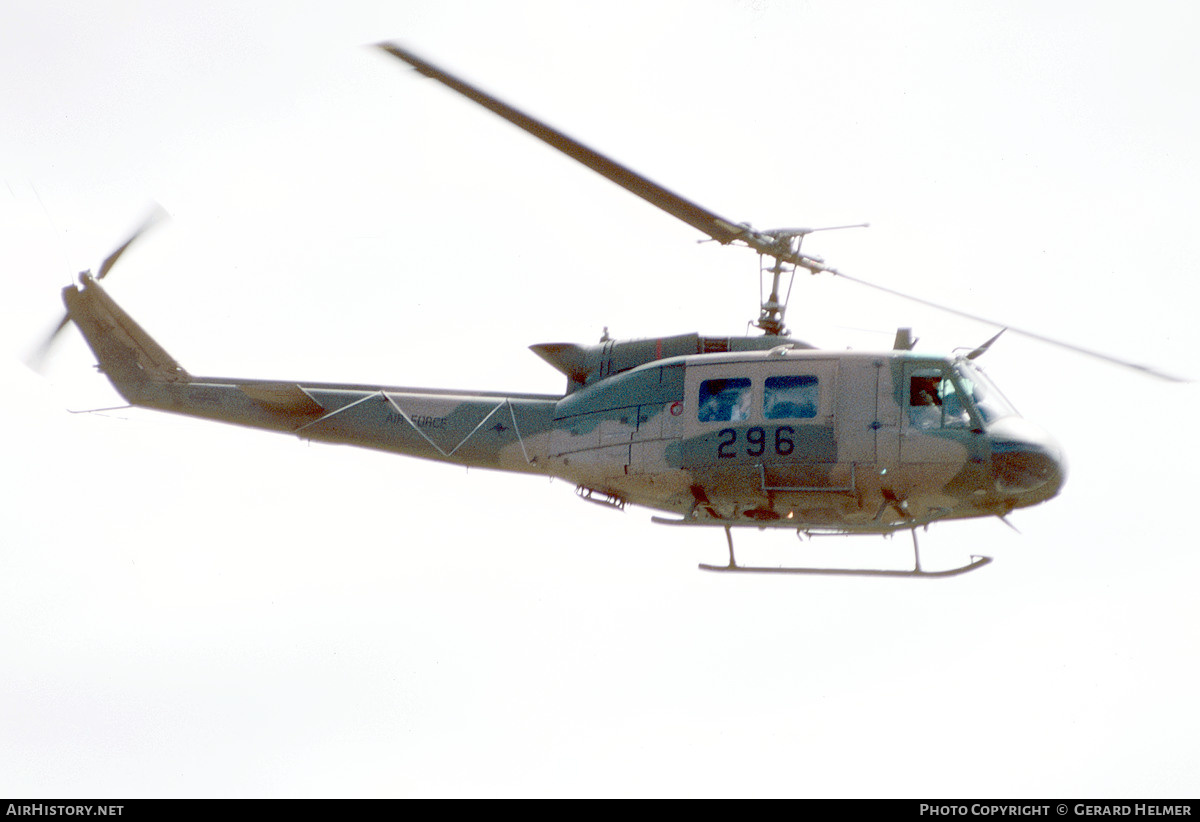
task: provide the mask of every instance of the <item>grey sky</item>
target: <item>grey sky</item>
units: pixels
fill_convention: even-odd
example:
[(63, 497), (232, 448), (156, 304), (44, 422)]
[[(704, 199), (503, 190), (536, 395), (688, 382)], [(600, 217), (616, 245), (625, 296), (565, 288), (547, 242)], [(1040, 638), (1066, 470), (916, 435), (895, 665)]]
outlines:
[[(932, 562), (987, 552), (998, 561), (968, 578), (934, 581), (720, 578), (694, 569), (724, 556), (723, 535), (655, 527), (644, 510), (618, 514), (578, 503), (567, 484), (452, 468), (141, 412), (71, 416), (64, 411), (118, 403), (72, 331), (41, 378), (19, 359), (59, 315), (57, 292), (77, 270), (96, 266), (157, 200), (173, 216), (126, 257), (111, 278), (113, 295), (192, 373), (558, 392), (562, 377), (524, 348), (535, 342), (681, 333), (739, 334), (757, 310), (756, 258), (716, 244), (364, 45), (394, 38), (701, 204), (760, 227), (872, 222), (870, 230), (816, 235), (810, 247), (849, 273), (1196, 377), (1196, 216), (1200, 13), (1189, 3), (760, 3), (395, 3), (183, 4), (8, 2), (0, 13), (2, 337), (6, 349), (0, 554), (0, 793), (55, 796), (483, 795), (1188, 796), (1200, 786), (1194, 502), (1197, 446), (1188, 424), (1197, 389), (1160, 383), (1015, 338), (999, 341), (981, 361), (1023, 413), (1054, 433), (1067, 451), (1071, 471), (1062, 497), (1013, 518), (1022, 536), (993, 521), (947, 525), (922, 536)], [(829, 281), (805, 278), (788, 317), (796, 336), (833, 347), (887, 346), (897, 325), (913, 325), (925, 351), (978, 345), (995, 331)], [(839, 558), (902, 562), (907, 539), (819, 543)], [(795, 539), (747, 531), (738, 547), (783, 562)]]

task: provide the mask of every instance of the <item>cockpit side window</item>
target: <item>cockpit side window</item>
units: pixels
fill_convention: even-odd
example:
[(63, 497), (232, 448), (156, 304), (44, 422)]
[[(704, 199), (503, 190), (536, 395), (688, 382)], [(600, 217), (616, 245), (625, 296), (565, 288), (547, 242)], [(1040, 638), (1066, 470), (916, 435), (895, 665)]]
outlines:
[(924, 429), (945, 428), (968, 428), (972, 425), (968, 402), (964, 401), (950, 375), (940, 368), (917, 368), (910, 373), (909, 386), (909, 422), (912, 427)]
[(819, 393), (818, 377), (812, 375), (769, 376), (765, 382), (763, 402), (764, 419), (811, 419), (817, 416)]
[(748, 377), (704, 380), (699, 387), (698, 420), (702, 422), (727, 421), (740, 421), (749, 419), (751, 407), (751, 381)]

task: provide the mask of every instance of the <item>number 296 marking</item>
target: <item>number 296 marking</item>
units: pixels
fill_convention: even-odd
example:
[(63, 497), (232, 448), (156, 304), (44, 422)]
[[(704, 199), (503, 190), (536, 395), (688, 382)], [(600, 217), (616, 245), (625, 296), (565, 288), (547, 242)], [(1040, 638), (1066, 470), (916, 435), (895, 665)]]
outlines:
[[(774, 429), (773, 443), (763, 427), (755, 426), (747, 429), (745, 433), (745, 444), (742, 449), (747, 456), (759, 457), (766, 453), (769, 446), (773, 445), (774, 453), (779, 456), (788, 456), (795, 450), (795, 444), (792, 438), (795, 432), (793, 426), (779, 426)], [(718, 432), (719, 440), (717, 451), (718, 458), (734, 458), (738, 456), (739, 446), (738, 430), (726, 427)]]

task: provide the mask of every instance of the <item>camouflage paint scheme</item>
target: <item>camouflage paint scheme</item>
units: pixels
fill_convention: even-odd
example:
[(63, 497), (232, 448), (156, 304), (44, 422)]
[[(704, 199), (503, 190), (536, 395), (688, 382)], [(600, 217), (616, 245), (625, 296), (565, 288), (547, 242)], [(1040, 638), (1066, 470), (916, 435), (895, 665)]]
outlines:
[[(821, 351), (782, 336), (707, 338), (692, 334), (654, 340), (606, 341), (599, 345), (545, 344), (531, 347), (569, 378), (565, 395), (511, 394), (380, 386), (192, 377), (134, 322), (89, 275), (63, 291), (67, 308), (117, 391), (132, 405), (292, 434), (306, 440), (351, 445), (470, 466), (559, 477), (576, 483), (582, 497), (620, 507), (631, 503), (675, 515), (679, 524), (794, 528), (807, 532), (885, 533), (945, 519), (1000, 515), (1054, 497), (1066, 476), (1061, 451), (1047, 435), (1012, 412), (988, 422), (970, 400), (961, 362), (900, 352)], [(953, 382), (966, 407), (953, 425), (917, 426), (909, 388), (936, 373)], [(802, 374), (815, 400), (800, 416), (770, 416), (764, 405), (764, 381)], [(701, 420), (700, 401), (706, 380), (711, 387), (737, 381), (748, 400), (735, 419)]]

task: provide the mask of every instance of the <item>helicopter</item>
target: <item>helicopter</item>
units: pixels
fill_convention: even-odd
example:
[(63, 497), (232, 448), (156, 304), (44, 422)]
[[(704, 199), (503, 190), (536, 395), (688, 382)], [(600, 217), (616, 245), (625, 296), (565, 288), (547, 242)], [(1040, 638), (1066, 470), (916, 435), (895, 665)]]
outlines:
[[(729, 563), (699, 565), (708, 571), (946, 578), (978, 569), (993, 561), (984, 555), (946, 571), (922, 569), (917, 532), (937, 522), (999, 517), (1057, 496), (1066, 478), (1066, 461), (1061, 448), (1048, 433), (1022, 417), (976, 362), (1004, 332), (1021, 334), (1159, 377), (1175, 379), (1152, 369), (1015, 328), (849, 276), (800, 248), (809, 233), (855, 227), (757, 229), (710, 212), (395, 44), (387, 41), (374, 47), (487, 109), (723, 245), (745, 246), (757, 253), (770, 285), (755, 322), (758, 336), (708, 337), (697, 333), (618, 341), (605, 334), (597, 344), (537, 343), (529, 348), (567, 378), (563, 394), (466, 391), (395, 386), (193, 376), (123, 310), (101, 285), (123, 253), (157, 221), (152, 218), (105, 259), (95, 275), (87, 271), (61, 292), (67, 311), (50, 339), (74, 322), (115, 389), (129, 405), (290, 434), (309, 441), (344, 444), (467, 466), (560, 478), (573, 483), (580, 499), (619, 510), (631, 505), (653, 510), (652, 522), (668, 526), (724, 529)], [(784, 318), (797, 271), (833, 276), (999, 327), (1002, 332), (964, 354), (945, 356), (917, 353), (910, 329), (899, 329), (891, 350), (823, 350), (790, 336)], [(733, 547), (732, 528), (790, 528), (800, 536), (912, 534), (913, 569), (900, 570), (851, 567), (763, 567), (738, 564)]]

